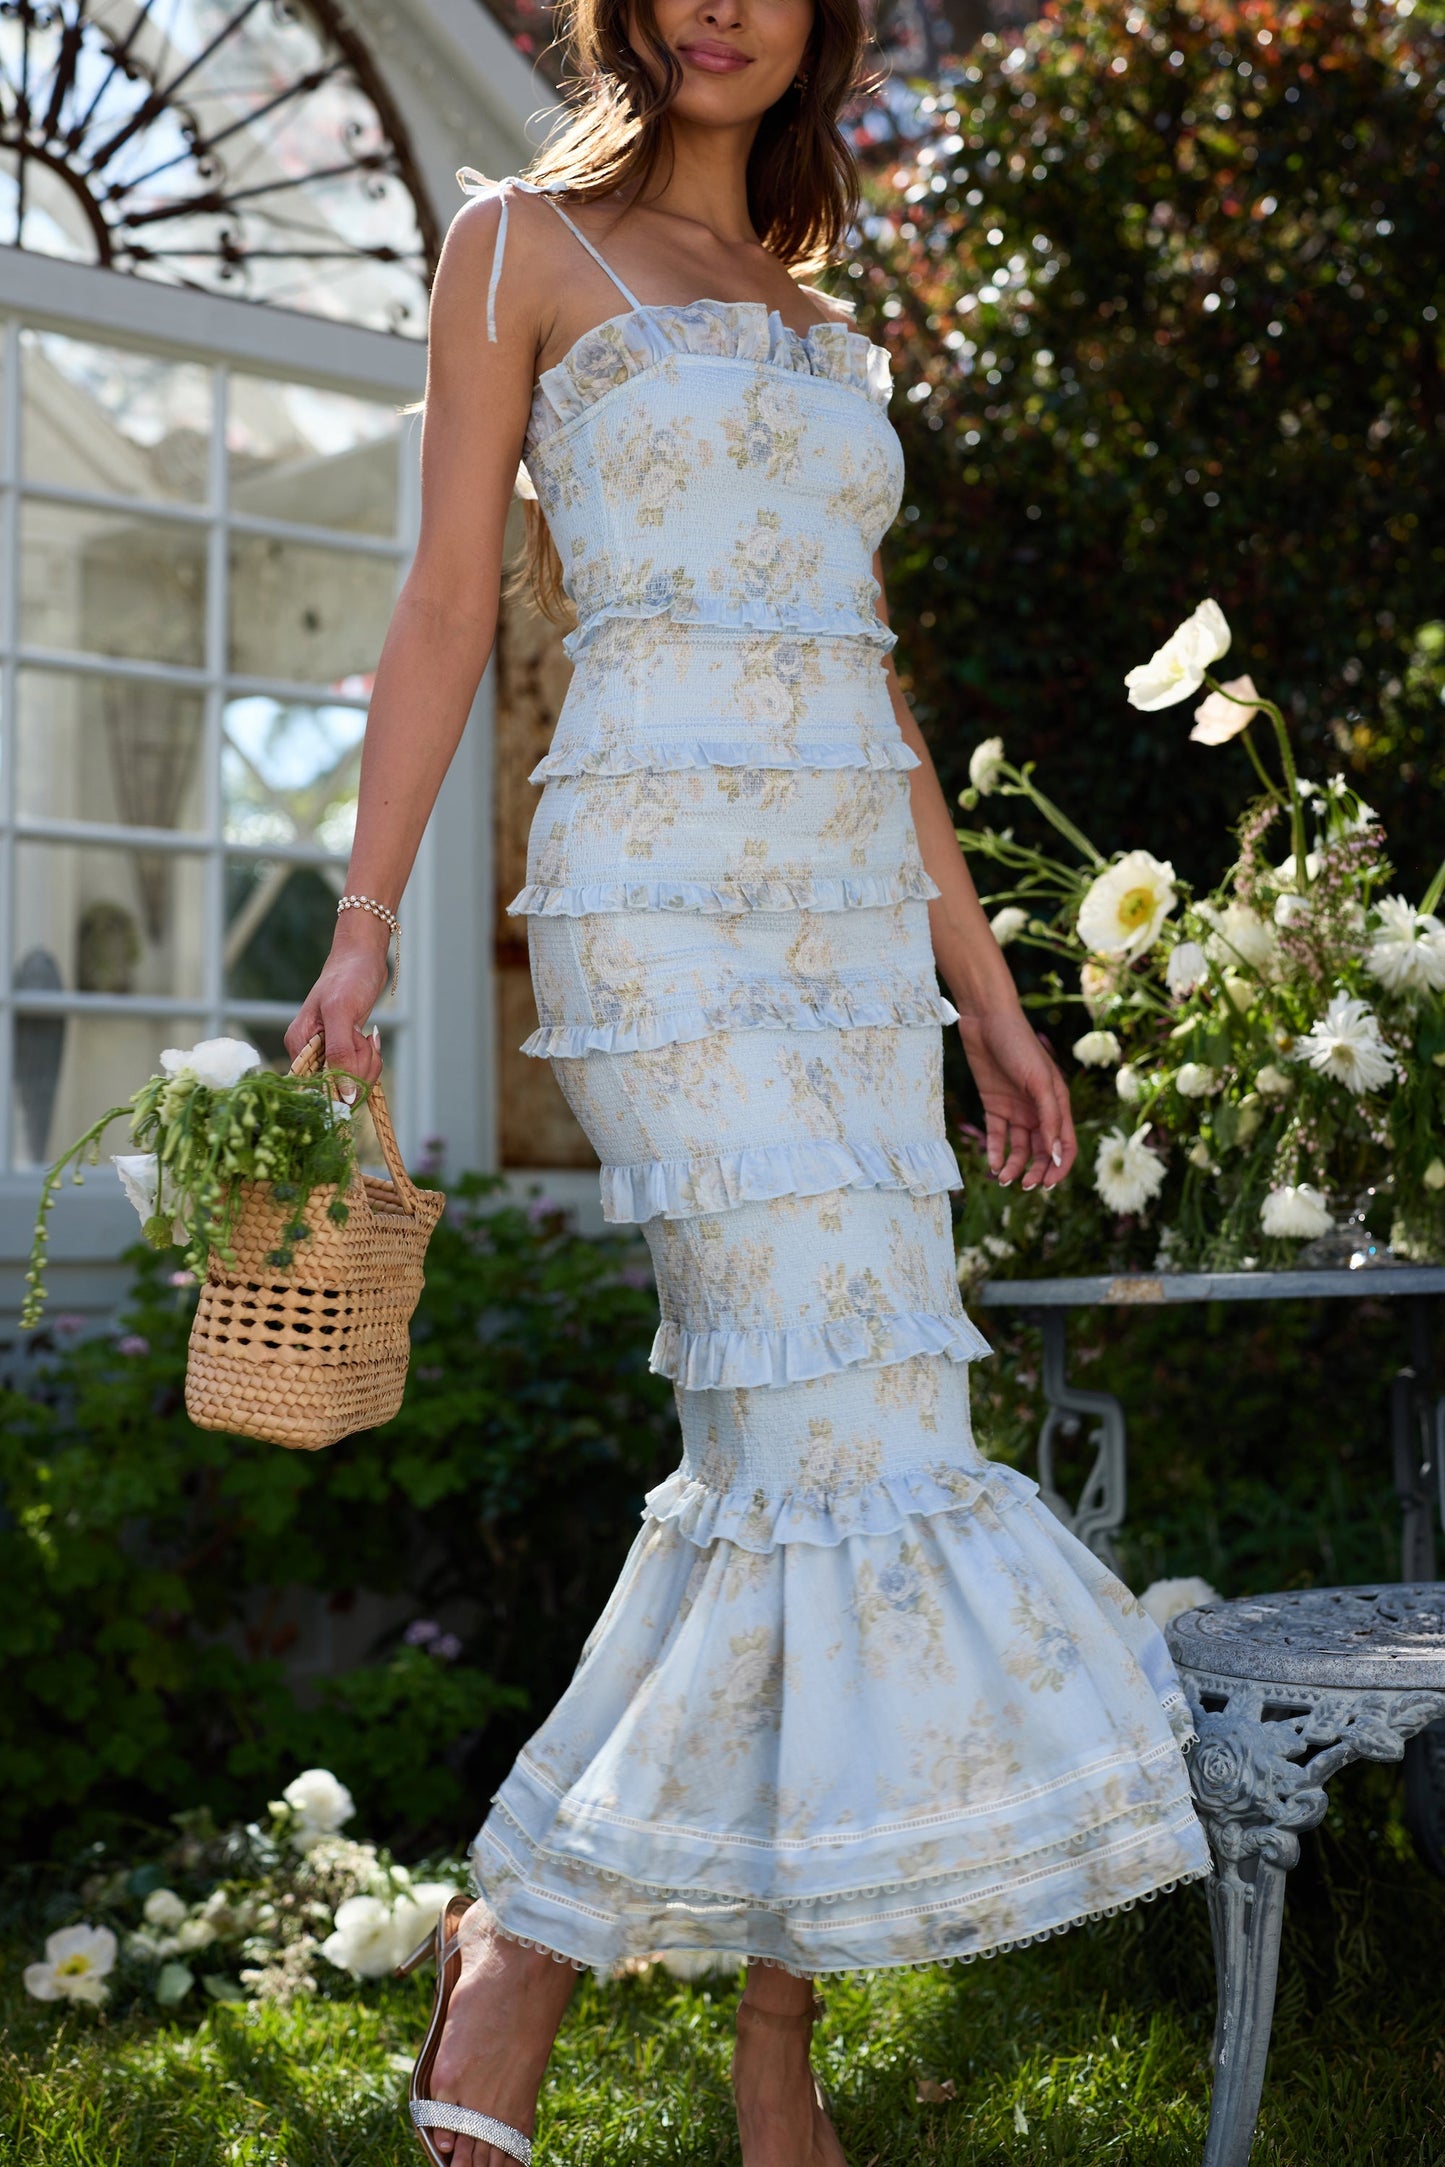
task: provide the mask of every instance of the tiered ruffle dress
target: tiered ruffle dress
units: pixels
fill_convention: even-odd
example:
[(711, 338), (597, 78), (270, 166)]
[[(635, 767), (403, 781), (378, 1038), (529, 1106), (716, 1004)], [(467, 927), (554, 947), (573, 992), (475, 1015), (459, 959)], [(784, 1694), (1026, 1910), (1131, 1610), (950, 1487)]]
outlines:
[(947, 1192), (960, 1183), (941, 1112), (941, 1026), (955, 1017), (937, 987), (907, 772), (917, 764), (891, 712), (871, 558), (902, 497), (887, 353), (844, 323), (819, 322), (800, 335), (759, 302), (641, 306), (579, 232), (628, 303), (539, 379), (523, 459), (559, 550), (579, 624), (563, 643), (575, 667), (541, 783), (524, 893), (541, 1026), (524, 1050), (548, 1060), (600, 1156), (605, 1216), (645, 1229), (661, 1302), (652, 1366), (674, 1379), (684, 1447), (680, 1468), (647, 1498), (641, 1529), (571, 1682), (497, 1792), (470, 1855), (476, 1887), (503, 1931), (605, 1973), (643, 1954), (709, 1948), (814, 1973), (969, 1957), (1050, 1933), (1208, 1871), (1181, 1752), (1188, 1714), (1162, 1637), (1127, 1589), (1045, 1509), (1032, 1480), (982, 1457), (971, 1436), (967, 1363), (989, 1350), (959, 1302)]

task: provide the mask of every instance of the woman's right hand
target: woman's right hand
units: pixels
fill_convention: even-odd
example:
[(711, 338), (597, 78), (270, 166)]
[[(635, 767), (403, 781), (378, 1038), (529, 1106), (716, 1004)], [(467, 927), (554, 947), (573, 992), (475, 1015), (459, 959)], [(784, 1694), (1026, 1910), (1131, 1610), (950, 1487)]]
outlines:
[[(387, 944), (388, 928), (368, 912), (353, 910), (341, 914), (330, 954), (316, 983), (285, 1035), (285, 1048), (293, 1060), (319, 1031), (325, 1035), (325, 1064), (367, 1084), (377, 1081), (382, 1067), (379, 1028), (366, 1029), (372, 1009), (388, 982)], [(357, 1089), (343, 1082), (337, 1089), (345, 1103), (355, 1103)]]

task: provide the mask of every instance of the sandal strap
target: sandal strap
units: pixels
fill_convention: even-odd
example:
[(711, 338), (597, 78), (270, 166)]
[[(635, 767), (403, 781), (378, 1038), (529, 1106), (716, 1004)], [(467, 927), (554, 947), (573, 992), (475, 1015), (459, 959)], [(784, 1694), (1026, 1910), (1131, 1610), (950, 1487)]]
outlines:
[(532, 2143), (524, 2134), (499, 2119), (456, 2103), (427, 2099), (410, 2102), (412, 2119), (418, 2127), (444, 2129), (478, 2139), (507, 2154), (521, 2163), (521, 2167), (528, 2167), (532, 2157)]
[(815, 1993), (807, 2010), (791, 2015), (772, 2012), (759, 2008), (743, 1997), (737, 2005), (737, 2013), (762, 2024), (781, 2029), (792, 2030), (811, 2025), (825, 2013), (826, 2003)]

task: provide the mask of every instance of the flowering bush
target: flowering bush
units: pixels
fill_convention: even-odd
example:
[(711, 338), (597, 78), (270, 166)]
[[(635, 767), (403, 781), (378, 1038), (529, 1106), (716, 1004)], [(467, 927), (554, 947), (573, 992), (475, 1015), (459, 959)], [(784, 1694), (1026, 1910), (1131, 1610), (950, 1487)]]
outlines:
[[(1445, 886), (1444, 865), (1417, 907), (1390, 889), (1392, 874), (1376, 814), (1338, 777), (1323, 786), (1298, 778), (1284, 715), (1246, 679), (1222, 686), (1209, 672), (1231, 643), (1223, 612), (1206, 602), (1127, 683), (1132, 705), (1153, 713), (1208, 687), (1192, 735), (1211, 745), (1240, 736), (1264, 787), (1239, 820), (1235, 862), (1212, 895), (1196, 897), (1169, 864), (1138, 848), (1109, 861), (993, 740), (960, 801), (970, 810), (985, 796), (1026, 799), (1073, 849), (1072, 863), (993, 827), (960, 831), (964, 848), (1006, 870), (1011, 884), (988, 900), (1007, 921), (1007, 938), (1029, 944), (1077, 972), (1077, 992), (1052, 968), (1040, 1004), (1074, 1000), (1091, 1021), (1072, 1047), (1080, 1068), (1112, 1077), (1116, 1119), (1097, 1111), (1085, 1125), (1093, 1192), (1108, 1214), (1154, 1225), (1157, 1266), (1223, 1269), (1295, 1262), (1300, 1242), (1332, 1234), (1336, 1215), (1388, 1210), (1385, 1230), (1397, 1255), (1423, 1261), (1445, 1255), (1445, 927), (1434, 913)], [(1027, 1205), (1006, 1233), (1007, 1205), (990, 1231), (995, 1245), (1042, 1226), (1045, 1207)], [(1248, 735), (1254, 716), (1270, 717), (1280, 773), (1276, 779)], [(981, 1277), (997, 1254), (972, 1231), (962, 1276)], [(1283, 829), (1291, 848), (1276, 862), (1270, 846)]]
[(105, 1863), (90, 1874), (79, 1893), (91, 1916), (48, 1935), (44, 1958), (24, 1970), (25, 1990), (38, 2000), (101, 2003), (113, 1998), (173, 2007), (189, 1999), (282, 2001), (319, 1992), (335, 1972), (357, 1981), (384, 1977), (429, 1934), (460, 1882), (462, 1867), (451, 1861), (439, 1877), (402, 1867), (385, 1848), (340, 1833), (355, 1811), (349, 1791), (329, 1770), (303, 1770), (268, 1807), (266, 1820), (218, 1830), (204, 1809), (174, 1816), (179, 1833), (158, 1859), (136, 1868)]
[(307, 1234), (305, 1214), (314, 1189), (331, 1189), (326, 1213), (339, 1225), (348, 1217), (344, 1197), (356, 1164), (349, 1108), (332, 1099), (333, 1071), (302, 1078), (265, 1069), (259, 1053), (245, 1042), (224, 1038), (161, 1053), (161, 1067), (125, 1105), (110, 1109), (49, 1169), (42, 1187), (21, 1322), (32, 1328), (42, 1314), (48, 1215), (67, 1166), (79, 1183), (82, 1162), (98, 1163), (101, 1136), (113, 1122), (129, 1117), (133, 1140), (146, 1149), (113, 1159), (123, 1187), (139, 1213), (146, 1238), (156, 1247), (184, 1246), (186, 1267), (201, 1281), (213, 1251), (233, 1262), (230, 1243), (241, 1204), (241, 1181), (268, 1182), (275, 1202), (290, 1211), (271, 1262), (284, 1269)]

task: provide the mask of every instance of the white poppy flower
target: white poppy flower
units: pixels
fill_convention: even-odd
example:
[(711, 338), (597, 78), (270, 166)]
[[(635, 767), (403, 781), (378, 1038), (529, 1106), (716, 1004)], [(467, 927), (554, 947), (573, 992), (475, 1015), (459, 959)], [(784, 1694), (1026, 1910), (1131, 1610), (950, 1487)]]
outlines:
[(1127, 1136), (1122, 1129), (1114, 1128), (1099, 1143), (1094, 1170), (1094, 1186), (1104, 1203), (1114, 1212), (1136, 1212), (1157, 1194), (1163, 1183), (1165, 1170), (1161, 1158), (1147, 1146), (1142, 1130)]
[(159, 1163), (155, 1153), (112, 1155), (112, 1161), (125, 1194), (135, 1209), (143, 1224), (155, 1216), (158, 1208), (158, 1189)]
[(989, 921), (991, 930), (999, 946), (1004, 947), (1024, 931), (1029, 922), (1029, 913), (1024, 909), (1014, 906), (1008, 906), (999, 910)]
[(1209, 1095), (1218, 1088), (1221, 1076), (1217, 1069), (1206, 1064), (1195, 1062), (1183, 1063), (1175, 1076), (1176, 1087), (1181, 1095), (1188, 1098), (1201, 1098)]
[(245, 1074), (263, 1064), (261, 1054), (247, 1043), (233, 1038), (224, 1037), (200, 1042), (190, 1050), (166, 1049), (160, 1056), (162, 1072), (173, 1078), (184, 1075), (193, 1076), (197, 1082), (213, 1090), (227, 1089)]
[(143, 1906), (143, 1917), (147, 1924), (158, 1929), (163, 1933), (173, 1933), (187, 1917), (187, 1907), (183, 1899), (172, 1890), (163, 1887), (152, 1891), (145, 1899)]
[(1177, 703), (1200, 689), (1209, 666), (1228, 650), (1231, 638), (1229, 627), (1217, 603), (1207, 599), (1144, 664), (1128, 671), (1125, 681), (1131, 706), (1150, 713)]
[(281, 1797), (305, 1829), (328, 1835), (339, 1829), (355, 1812), (354, 1802), (348, 1789), (328, 1770), (317, 1768), (304, 1771), (285, 1788)]
[(1263, 1231), (1269, 1236), (1308, 1239), (1328, 1233), (1333, 1223), (1325, 1198), (1319, 1189), (1307, 1183), (1295, 1185), (1284, 1185), (1269, 1192), (1263, 1200), (1260, 1215)]
[(1305, 1058), (1316, 1071), (1340, 1081), (1356, 1095), (1382, 1087), (1396, 1077), (1395, 1059), (1383, 1041), (1376, 1016), (1362, 1000), (1340, 993), (1330, 1001), (1324, 1018), (1314, 1023), (1298, 1042), (1298, 1057)]
[(1001, 736), (987, 738), (974, 748), (969, 761), (969, 777), (971, 786), (982, 796), (990, 795), (997, 786), (1005, 760), (1004, 744)]
[(116, 1936), (107, 1928), (81, 1923), (55, 1931), (46, 1940), (44, 1961), (26, 1966), (23, 1975), (24, 1988), (32, 1997), (46, 2001), (66, 2000), (99, 2003), (107, 1998), (106, 1976), (113, 1970), (117, 1952)]
[(1373, 934), (1365, 958), (1366, 969), (1389, 991), (1398, 994), (1445, 990), (1445, 927), (1437, 916), (1418, 914), (1402, 896), (1383, 898), (1376, 906), (1380, 922)]
[(1193, 991), (1207, 976), (1207, 961), (1203, 947), (1196, 941), (1186, 940), (1177, 944), (1170, 953), (1165, 967), (1165, 978), (1168, 991), (1174, 998), (1183, 998)]
[(1190, 734), (1191, 740), (1213, 746), (1227, 742), (1244, 730), (1259, 710), (1259, 695), (1250, 675), (1246, 675), (1224, 682), (1221, 691), (1210, 693), (1195, 711), (1195, 725)]
[(1241, 961), (1264, 977), (1274, 968), (1278, 953), (1277, 937), (1272, 926), (1246, 905), (1233, 901), (1217, 917), (1214, 928), (1205, 945), (1208, 957), (1223, 966), (1235, 967)]
[(1138, 1599), (1146, 1613), (1161, 1630), (1175, 1618), (1190, 1610), (1222, 1601), (1220, 1595), (1208, 1582), (1197, 1576), (1157, 1579), (1145, 1589)]
[(1096, 877), (1083, 898), (1077, 919), (1080, 938), (1095, 955), (1135, 956), (1150, 948), (1176, 901), (1173, 866), (1142, 850), (1133, 850)]
[(1118, 1067), (1115, 1080), (1117, 1096), (1124, 1103), (1137, 1103), (1142, 1094), (1142, 1084), (1137, 1068), (1127, 1062)]
[(1295, 1086), (1293, 1080), (1284, 1070), (1271, 1063), (1261, 1068), (1255, 1079), (1255, 1088), (1262, 1096), (1282, 1098), (1288, 1096)]
[(1121, 1053), (1120, 1041), (1112, 1030), (1096, 1029), (1084, 1034), (1074, 1043), (1071, 1050), (1076, 1060), (1085, 1066), (1108, 1066), (1118, 1061)]
[(359, 1978), (382, 1978), (391, 1972), (398, 1961), (393, 1905), (377, 1896), (357, 1895), (346, 1900), (336, 1909), (333, 1933), (321, 1944), (321, 1953), (329, 1962)]

